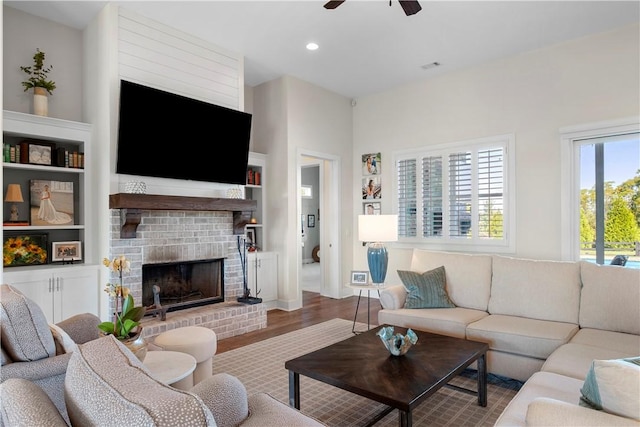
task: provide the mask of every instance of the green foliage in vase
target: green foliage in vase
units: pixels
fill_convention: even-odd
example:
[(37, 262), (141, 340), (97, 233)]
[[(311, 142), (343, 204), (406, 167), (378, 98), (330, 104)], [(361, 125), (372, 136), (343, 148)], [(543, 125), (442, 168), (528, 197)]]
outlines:
[(24, 92), (32, 88), (40, 87), (45, 89), (50, 95), (56, 87), (55, 81), (48, 80), (48, 74), (53, 69), (53, 65), (46, 67), (44, 65), (45, 57), (45, 53), (40, 51), (41, 50), (37, 49), (33, 57), (34, 63), (32, 66), (22, 66), (19, 68), (29, 76), (27, 80), (22, 82), (22, 86), (24, 87)]
[(131, 338), (133, 329), (139, 325), (139, 321), (143, 318), (146, 310), (144, 306), (135, 307), (133, 298), (128, 287), (123, 286), (123, 273), (130, 271), (130, 262), (122, 255), (111, 260), (105, 258), (102, 264), (119, 275), (119, 284), (108, 283), (104, 291), (114, 298), (115, 304), (114, 320), (105, 322), (98, 325), (99, 329), (106, 334), (112, 334), (120, 340)]

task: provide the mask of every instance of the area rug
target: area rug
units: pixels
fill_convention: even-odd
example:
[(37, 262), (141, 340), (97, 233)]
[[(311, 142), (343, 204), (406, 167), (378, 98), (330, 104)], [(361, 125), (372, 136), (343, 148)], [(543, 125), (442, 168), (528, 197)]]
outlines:
[[(288, 371), (283, 367), (286, 361), (342, 340), (352, 337), (352, 322), (344, 319), (333, 319), (328, 321), (223, 353), (215, 355), (213, 361), (214, 373), (226, 372), (239, 378), (247, 389), (247, 393), (265, 392), (288, 405)], [(427, 399), (413, 411), (413, 426), (492, 426), (507, 404), (516, 395), (521, 383), (490, 375), (488, 383), (488, 406), (483, 408), (477, 405), (477, 397), (445, 387)], [(363, 426), (385, 407), (381, 404), (301, 375), (301, 411), (331, 427)], [(452, 384), (476, 390), (475, 371), (468, 370), (454, 380)], [(393, 411), (375, 425), (385, 427), (398, 425), (398, 411)], [(357, 323), (355, 328), (367, 328), (364, 324)], [(361, 358), (366, 364), (366, 355), (353, 355)]]

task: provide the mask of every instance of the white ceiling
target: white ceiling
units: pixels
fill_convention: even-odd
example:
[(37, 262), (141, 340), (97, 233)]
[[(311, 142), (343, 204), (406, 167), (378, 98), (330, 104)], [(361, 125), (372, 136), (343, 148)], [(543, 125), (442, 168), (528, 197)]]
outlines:
[[(640, 1), (420, 1), (422, 12), (406, 17), (397, 1), (381, 0), (348, 0), (333, 11), (323, 8), (324, 0), (274, 1), (125, 1), (113, 2), (147, 17), (209, 41), (224, 48), (245, 55), (245, 83), (251, 87), (284, 75), (291, 75), (351, 98), (356, 98), (387, 90), (400, 85), (591, 34), (606, 31), (640, 21)], [(79, 29), (83, 29), (107, 2), (101, 1), (4, 1), (5, 5)], [(309, 40), (318, 43), (321, 47), (312, 53), (304, 48)], [(426, 71), (420, 67), (435, 61), (443, 65)]]

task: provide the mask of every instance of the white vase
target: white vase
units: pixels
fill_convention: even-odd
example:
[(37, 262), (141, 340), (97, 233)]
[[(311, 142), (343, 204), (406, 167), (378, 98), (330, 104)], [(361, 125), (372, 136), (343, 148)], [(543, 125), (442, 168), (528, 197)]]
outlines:
[(34, 87), (34, 101), (33, 99), (34, 113), (35, 115), (44, 116), (48, 116), (48, 98), (46, 89), (39, 87)]

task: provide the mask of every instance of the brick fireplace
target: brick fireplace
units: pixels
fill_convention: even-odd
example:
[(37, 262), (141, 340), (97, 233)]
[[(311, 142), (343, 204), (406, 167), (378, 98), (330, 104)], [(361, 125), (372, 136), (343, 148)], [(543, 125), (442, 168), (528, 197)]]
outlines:
[[(135, 238), (123, 237), (124, 224), (131, 212), (118, 205), (116, 210), (110, 200), (110, 258), (123, 254), (131, 261), (131, 271), (123, 276), (124, 285), (130, 288), (137, 306), (142, 302), (142, 265), (183, 262), (223, 258), (224, 301), (168, 312), (165, 321), (160, 321), (160, 316), (154, 317), (147, 316), (142, 320), (144, 337), (151, 337), (177, 327), (198, 325), (213, 329), (219, 339), (239, 335), (266, 327), (266, 306), (262, 304), (249, 305), (238, 303), (236, 298), (243, 295), (243, 274), (238, 250), (237, 219), (232, 211), (214, 210), (136, 209)], [(189, 205), (183, 203), (183, 209), (200, 209)]]

